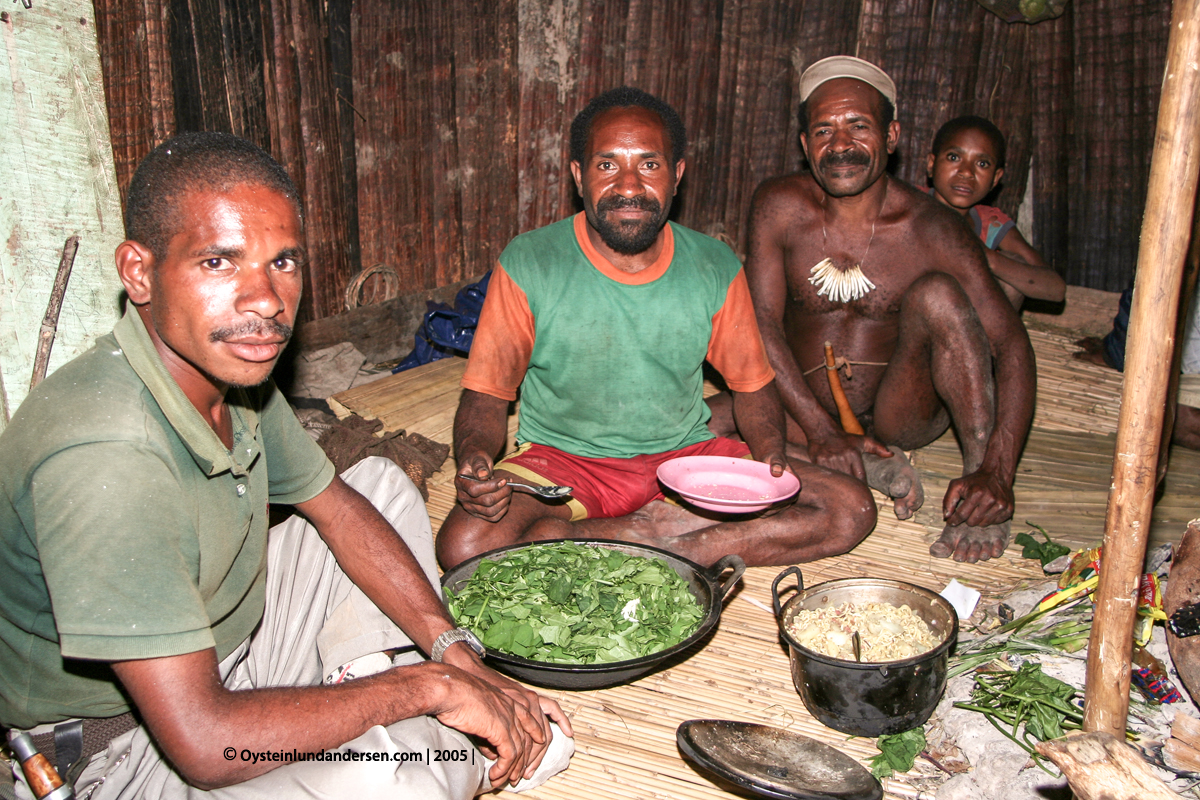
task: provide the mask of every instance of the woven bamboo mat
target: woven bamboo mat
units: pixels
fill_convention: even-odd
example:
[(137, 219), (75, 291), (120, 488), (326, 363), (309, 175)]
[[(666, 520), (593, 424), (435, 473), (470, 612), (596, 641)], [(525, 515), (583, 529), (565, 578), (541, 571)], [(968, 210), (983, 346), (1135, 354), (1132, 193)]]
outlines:
[[(784, 727), (832, 745), (865, 763), (877, 752), (871, 739), (855, 739), (826, 728), (809, 715), (792, 684), (786, 651), (779, 645), (771, 604), (770, 583), (779, 572), (778, 568), (753, 568), (747, 571), (742, 587), (727, 601), (717, 633), (674, 664), (627, 686), (584, 692), (548, 691), (571, 716), (576, 729), (577, 753), (569, 770), (525, 796), (535, 800), (593, 800), (600, 785), (612, 796), (682, 800), (733, 797), (683, 761), (675, 745), (675, 729), (690, 718), (730, 718)], [(890, 502), (877, 495), (881, 507), (879, 527), (861, 546), (847, 556), (815, 562), (804, 567), (806, 585), (843, 577), (891, 575), (940, 590), (952, 577), (996, 597), (1024, 580), (1035, 580), (1040, 573), (1014, 551), (986, 568), (931, 558), (928, 554), (929, 533), (915, 521), (899, 522), (890, 511)], [(383, 420), (387, 430), (401, 428), (449, 442), (465, 360), (446, 359), (336, 395), (330, 403), (343, 414), (356, 413)], [(428, 508), (435, 531), (454, 505), (453, 458), (430, 481)], [(916, 798), (921, 771), (933, 768), (922, 764), (911, 774), (887, 782), (889, 798)], [(510, 435), (515, 433), (515, 415), (510, 418)]]
[[(569, 770), (525, 795), (533, 800), (593, 800), (598, 794), (642, 799), (698, 800), (735, 797), (700, 774), (680, 756), (674, 742), (677, 725), (690, 718), (729, 718), (780, 726), (830, 744), (864, 763), (877, 752), (871, 739), (850, 738), (821, 725), (806, 711), (791, 682), (787, 655), (779, 643), (771, 609), (770, 585), (778, 568), (752, 568), (726, 605), (718, 631), (682, 659), (627, 686), (584, 692), (549, 691), (572, 717), (578, 750)], [(1019, 468), (1016, 520), (1040, 523), (1058, 539), (1082, 545), (1101, 538), (1121, 385), (1120, 374), (1070, 358), (1080, 332), (1039, 318), (1028, 322), (1038, 362), (1039, 390), (1033, 432)], [(951, 433), (913, 456), (925, 480), (927, 504), (914, 520), (899, 522), (881, 495), (879, 524), (870, 537), (850, 554), (804, 565), (806, 585), (843, 577), (890, 575), (938, 590), (954, 577), (991, 597), (1000, 597), (1023, 583), (1041, 580), (1041, 571), (1011, 546), (1003, 557), (980, 566), (930, 558), (927, 547), (940, 530), (939, 502), (949, 480), (961, 473), (961, 458)], [(382, 419), (388, 430), (403, 428), (449, 443), (465, 360), (447, 359), (338, 394), (330, 400), (336, 411)], [(1165, 495), (1155, 515), (1155, 535), (1200, 515), (1200, 454), (1175, 451)], [(452, 458), (430, 482), (429, 511), (435, 531), (454, 505)], [(914, 771), (884, 783), (888, 798), (910, 800), (934, 784), (931, 766), (920, 761)], [(1098, 309), (1113, 304), (1110, 297), (1088, 298)], [(515, 433), (515, 416), (511, 416), (509, 434)]]
[[(872, 739), (851, 738), (823, 726), (806, 711), (791, 681), (787, 653), (779, 643), (771, 605), (770, 585), (779, 568), (748, 568), (741, 587), (727, 600), (718, 631), (683, 660), (626, 686), (583, 692), (543, 690), (562, 704), (576, 727), (577, 753), (569, 770), (525, 796), (539, 800), (593, 800), (599, 786), (615, 786), (604, 795), (634, 798), (732, 798), (681, 758), (674, 743), (677, 725), (691, 718), (726, 718), (774, 725), (823, 741), (866, 763), (877, 752)], [(1038, 580), (1041, 573), (1015, 549), (983, 568), (928, 556), (929, 535), (921, 524), (896, 520), (884, 498), (879, 495), (880, 523), (869, 538), (851, 553), (802, 566), (806, 585), (844, 577), (889, 576), (940, 590), (952, 577), (995, 598), (1026, 581)], [(429, 507), (435, 530), (453, 505), (453, 484), (445, 480), (431, 487)], [(928, 765), (920, 765), (913, 773), (887, 782), (889, 798), (914, 798)]]
[[(569, 770), (525, 796), (539, 800), (593, 800), (599, 786), (612, 786), (604, 795), (634, 798), (732, 798), (681, 758), (674, 743), (677, 725), (691, 718), (727, 718), (778, 726), (825, 742), (866, 763), (877, 752), (872, 739), (852, 738), (823, 726), (806, 711), (791, 681), (787, 653), (779, 643), (771, 605), (770, 585), (779, 568), (748, 568), (741, 587), (727, 601), (717, 633), (669, 667), (625, 686), (585, 692), (542, 690), (561, 704), (575, 724), (577, 753)], [(929, 534), (918, 522), (899, 522), (890, 511), (890, 502), (879, 495), (881, 521), (870, 537), (850, 554), (803, 565), (805, 585), (846, 577), (889, 576), (940, 590), (952, 577), (995, 598), (1042, 574), (1016, 550), (982, 568), (928, 556)], [(430, 487), (429, 509), (436, 529), (454, 503), (452, 482), (444, 479)], [(886, 782), (889, 798), (916, 798), (922, 775), (933, 768), (920, 764), (914, 773)], [(795, 585), (790, 577), (783, 587)]]

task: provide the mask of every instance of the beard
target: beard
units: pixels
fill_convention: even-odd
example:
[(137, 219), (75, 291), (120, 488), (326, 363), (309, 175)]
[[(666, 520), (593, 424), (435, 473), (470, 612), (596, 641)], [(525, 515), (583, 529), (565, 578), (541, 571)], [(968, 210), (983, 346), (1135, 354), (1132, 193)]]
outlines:
[[(857, 149), (842, 153), (827, 153), (819, 159), (813, 173), (826, 193), (835, 197), (851, 196), (859, 194), (875, 182), (883, 172), (873, 175), (869, 172), (864, 172), (852, 178), (837, 177), (831, 178), (828, 171), (846, 167), (859, 167), (870, 168), (872, 161), (870, 155)], [(845, 185), (848, 180), (854, 180), (853, 184)]]
[[(643, 196), (631, 198), (611, 196), (597, 202), (594, 209), (585, 207), (586, 216), (589, 223), (599, 234), (603, 242), (614, 251), (623, 255), (636, 255), (649, 249), (656, 241), (667, 220), (670, 208), (669, 201), (665, 207), (657, 201)], [(606, 212), (625, 208), (636, 208), (650, 212), (650, 217), (640, 222), (633, 220), (610, 222)]]

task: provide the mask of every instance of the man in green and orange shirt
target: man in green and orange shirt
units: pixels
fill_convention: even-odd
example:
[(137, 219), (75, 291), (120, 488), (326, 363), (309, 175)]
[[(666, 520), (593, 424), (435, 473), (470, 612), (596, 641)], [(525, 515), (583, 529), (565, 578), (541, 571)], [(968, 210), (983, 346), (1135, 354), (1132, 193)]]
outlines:
[[(517, 542), (587, 536), (655, 545), (706, 565), (733, 551), (752, 564), (794, 563), (846, 552), (864, 538), (875, 523), (875, 502), (863, 485), (843, 475), (787, 458), (784, 447), (783, 413), (740, 263), (727, 245), (666, 220), (684, 168), (685, 130), (673, 108), (640, 90), (623, 87), (598, 96), (576, 117), (571, 128), (571, 167), (585, 212), (515, 238), (500, 256), (476, 332), (455, 424), (458, 503), (436, 540), (439, 559), (446, 568), (487, 550)], [(684, 455), (750, 456), (769, 465), (776, 476), (792, 470), (803, 483), (798, 500), (775, 513), (733, 520), (701, 515), (664, 500), (655, 475), (659, 463)], [(706, 359), (721, 373), (732, 392), (741, 441), (715, 437), (709, 430), (701, 368)], [(509, 480), (574, 486), (571, 501), (559, 505), (512, 492)], [(493, 460), (505, 446), (507, 407), (520, 395), (519, 449), (496, 464)]]

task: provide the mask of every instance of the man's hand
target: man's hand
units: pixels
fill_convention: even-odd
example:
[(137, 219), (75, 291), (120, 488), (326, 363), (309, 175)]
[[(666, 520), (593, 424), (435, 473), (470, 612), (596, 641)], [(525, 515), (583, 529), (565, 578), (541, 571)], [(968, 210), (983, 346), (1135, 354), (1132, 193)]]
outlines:
[[(497, 740), (483, 733), (467, 729), (451, 721), (453, 715), (445, 718), (439, 713), (437, 718), (445, 724), (456, 729), (481, 736), (494, 746), (493, 752), (484, 752), (485, 756), (499, 759), (488, 774), (494, 787), (504, 783), (515, 784), (521, 779), (531, 777), (539, 766), (552, 739), (549, 721), (553, 720), (566, 735), (573, 736), (570, 720), (554, 700), (540, 695), (486, 667), (466, 645), (456, 644), (446, 651), (445, 663), (450, 663), (479, 683), (491, 696), (488, 701), (495, 708), (506, 709), (510, 717), (505, 730), (496, 732)], [(506, 757), (506, 747), (518, 748)]]
[(459, 468), (455, 481), (458, 499), (464, 509), (473, 516), (492, 522), (498, 522), (507, 512), (511, 501), (512, 489), (508, 485), (506, 478), (494, 476), (491, 460), (485, 454), (477, 453), (466, 458), (459, 464)]
[(862, 458), (863, 453), (889, 458), (893, 455), (889, 449), (873, 438), (866, 436), (846, 433), (833, 428), (828, 434), (820, 437), (810, 437), (807, 444), (810, 460), (819, 466), (851, 476), (866, 483), (866, 475)]
[(794, 472), (790, 464), (785, 452), (776, 450), (762, 455), (758, 460), (768, 465), (772, 476), (776, 478), (780, 477), (786, 472)]
[(464, 388), (456, 414), (454, 427), (455, 456), (458, 466), (458, 473), (455, 480), (458, 501), (470, 515), (491, 522), (497, 522), (507, 513), (512, 493), (506, 480), (493, 476), (493, 458), (504, 450), (507, 434), (507, 400)]
[(980, 470), (951, 481), (943, 502), (943, 515), (946, 522), (951, 525), (965, 524), (972, 527), (980, 527), (998, 524), (1013, 517), (1014, 499), (1012, 487), (993, 473)]

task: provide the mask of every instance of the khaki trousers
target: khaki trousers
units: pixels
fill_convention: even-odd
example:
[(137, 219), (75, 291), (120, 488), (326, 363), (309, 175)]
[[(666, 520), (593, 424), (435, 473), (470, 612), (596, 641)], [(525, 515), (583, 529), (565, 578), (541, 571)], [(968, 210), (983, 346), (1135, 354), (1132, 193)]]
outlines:
[[(271, 798), (319, 798), (380, 797), (464, 800), (490, 788), (483, 758), (466, 736), (428, 717), (420, 717), (376, 727), (338, 748), (339, 752), (414, 754), (422, 759), (289, 763), (243, 783), (210, 792), (188, 786), (157, 749), (145, 727), (139, 727), (111, 741), (107, 751), (94, 755), (76, 783), (76, 797), (97, 800), (165, 799), (264, 800)], [(268, 547), (266, 607), (263, 622), (254, 634), (219, 665), (225, 686), (232, 690), (285, 686), (315, 686), (339, 666), (358, 657), (387, 649), (413, 647), (407, 637), (346, 577), (313, 527), (297, 515), (271, 530)], [(407, 477), (392, 461), (372, 457), (360, 462), (341, 476), (383, 514), (402, 537), (435, 587), (439, 587), (430, 525), (422, 497)], [(424, 761), (436, 751), (466, 754), (461, 760)], [(213, 744), (241, 759), (243, 747), (232, 741)], [(415, 649), (397, 661), (413, 663), (424, 658)], [(28, 787), (18, 779), (17, 797), (32, 800)]]

